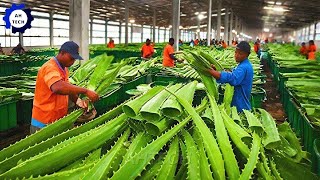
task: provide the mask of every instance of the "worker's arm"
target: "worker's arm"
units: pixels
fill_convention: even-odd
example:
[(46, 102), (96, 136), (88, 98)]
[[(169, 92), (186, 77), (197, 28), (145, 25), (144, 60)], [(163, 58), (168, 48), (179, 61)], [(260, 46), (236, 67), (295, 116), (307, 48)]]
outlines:
[(219, 72), (213, 69), (212, 69), (209, 71), (212, 76), (216, 79), (218, 83), (228, 83), (233, 86), (236, 86), (240, 84), (243, 80), (245, 76), (245, 69), (241, 68), (243, 67), (237, 67), (239, 68), (235, 68), (232, 72), (228, 72), (224, 71)]
[(98, 100), (99, 100), (99, 96), (96, 92), (89, 90), (88, 89), (76, 86), (64, 81), (60, 80), (51, 85), (50, 90), (51, 88), (51, 91), (57, 94), (64, 95), (71, 95), (74, 99), (76, 96), (74, 95), (82, 94), (86, 95), (90, 100), (94, 102)]
[(143, 50), (141, 50), (141, 57), (143, 57)]

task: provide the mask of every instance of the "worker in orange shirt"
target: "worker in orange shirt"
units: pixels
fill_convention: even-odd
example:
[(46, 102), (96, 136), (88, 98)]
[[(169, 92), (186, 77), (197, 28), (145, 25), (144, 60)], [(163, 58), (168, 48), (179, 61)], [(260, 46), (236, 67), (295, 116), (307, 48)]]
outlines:
[(150, 39), (147, 39), (145, 44), (142, 46), (141, 51), (141, 57), (148, 59), (149, 59), (153, 56), (154, 52), (154, 49), (152, 45), (151, 47), (151, 43)]
[(254, 50), (259, 58), (260, 58), (261, 53), (260, 46), (260, 41), (261, 40), (257, 39), (254, 45)]
[(196, 47), (199, 43), (199, 39), (195, 39), (197, 40), (194, 40), (194, 44)]
[(306, 57), (308, 56), (308, 49), (305, 42), (302, 42), (301, 44), (300, 51), (299, 49), (300, 54)]
[(115, 46), (114, 41), (111, 37), (108, 44), (107, 43), (107, 48), (115, 48)]
[(316, 60), (315, 54), (316, 52), (317, 47), (316, 46), (313, 40), (311, 40), (309, 41), (308, 52), (308, 60)]
[(223, 49), (226, 49), (227, 47), (227, 45), (224, 40), (221, 42)]
[(76, 86), (69, 83), (68, 78), (68, 67), (74, 64), (76, 59), (82, 60), (82, 58), (79, 54), (79, 47), (74, 41), (69, 41), (64, 43), (61, 47), (57, 56), (52, 58), (43, 65), (40, 69), (37, 76), (35, 90), (32, 113), (32, 117), (30, 129), (31, 134), (67, 115), (68, 109), (68, 102), (69, 96), (72, 101), (78, 106), (82, 108), (87, 109), (88, 105), (88, 101), (81, 100), (77, 95), (82, 94), (86, 96), (93, 102), (97, 101), (99, 97), (97, 93), (88, 89)]
[(165, 47), (163, 53), (163, 66), (166, 67), (174, 67), (175, 63), (175, 61), (181, 62), (183, 61), (178, 59), (173, 55), (177, 53), (174, 52), (173, 44), (174, 46), (174, 40), (175, 39), (171, 38), (170, 37), (169, 42)]

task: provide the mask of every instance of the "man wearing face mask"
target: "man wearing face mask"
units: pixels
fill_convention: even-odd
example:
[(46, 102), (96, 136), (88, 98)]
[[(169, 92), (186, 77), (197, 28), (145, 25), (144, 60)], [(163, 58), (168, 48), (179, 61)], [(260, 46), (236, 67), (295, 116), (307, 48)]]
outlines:
[(67, 115), (68, 107), (68, 102), (69, 96), (72, 101), (78, 106), (87, 110), (88, 102), (80, 99), (77, 95), (82, 94), (86, 96), (93, 102), (97, 101), (99, 97), (97, 93), (88, 89), (76, 86), (69, 83), (68, 78), (68, 67), (74, 64), (76, 59), (82, 60), (83, 59), (79, 54), (79, 47), (74, 41), (69, 41), (64, 43), (61, 47), (57, 56), (52, 58), (43, 65), (40, 69), (37, 75), (34, 100), (33, 104), (31, 125), (30, 129), (30, 133), (33, 133), (50, 124)]
[(249, 60), (248, 57), (250, 53), (251, 48), (248, 42), (242, 41), (236, 46), (235, 55), (235, 59), (238, 64), (238, 66), (231, 71), (233, 72), (220, 71), (222, 72), (216, 71), (214, 65), (209, 71), (212, 76), (216, 79), (218, 83), (228, 83), (234, 87), (234, 93), (231, 105), (237, 108), (238, 112), (242, 112), (244, 110), (251, 110), (250, 100), (253, 80), (253, 74), (254, 74), (252, 65)]

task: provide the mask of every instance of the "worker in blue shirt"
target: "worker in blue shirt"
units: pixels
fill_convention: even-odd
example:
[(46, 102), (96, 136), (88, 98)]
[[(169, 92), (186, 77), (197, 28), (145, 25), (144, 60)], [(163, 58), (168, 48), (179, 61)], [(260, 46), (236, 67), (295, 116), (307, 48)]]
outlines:
[(253, 69), (252, 65), (248, 59), (250, 52), (251, 47), (248, 42), (242, 41), (236, 46), (235, 55), (235, 59), (238, 64), (238, 66), (233, 69), (232, 72), (228, 72), (224, 71), (220, 72), (216, 70), (214, 66), (209, 70), (210, 74), (216, 79), (218, 83), (228, 83), (234, 87), (234, 93), (231, 105), (237, 108), (238, 112), (242, 112), (244, 110), (251, 110), (250, 100), (253, 80)]

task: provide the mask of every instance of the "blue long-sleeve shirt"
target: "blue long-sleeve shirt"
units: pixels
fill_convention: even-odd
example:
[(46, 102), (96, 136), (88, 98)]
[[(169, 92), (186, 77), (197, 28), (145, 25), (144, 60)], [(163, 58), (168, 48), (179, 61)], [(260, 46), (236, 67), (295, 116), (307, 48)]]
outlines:
[(235, 68), (234, 68), (232, 72), (227, 72), (223, 71), (221, 72), (221, 76), (219, 80), (216, 81), (219, 83), (228, 83), (233, 86), (234, 86), (234, 93), (231, 106), (236, 106), (238, 112), (242, 112), (244, 108), (246, 110), (251, 110), (251, 106), (250, 101), (252, 87), (253, 79), (253, 68), (251, 64), (248, 59), (247, 59), (238, 64), (239, 65)]

